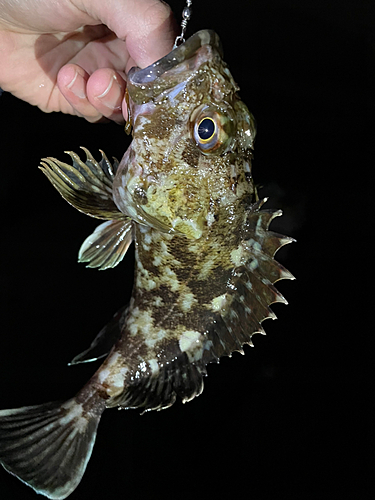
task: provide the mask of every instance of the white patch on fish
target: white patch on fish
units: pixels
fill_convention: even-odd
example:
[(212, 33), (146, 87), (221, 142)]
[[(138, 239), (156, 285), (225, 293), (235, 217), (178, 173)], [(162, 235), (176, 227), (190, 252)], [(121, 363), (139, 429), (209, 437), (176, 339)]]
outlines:
[(183, 332), (179, 340), (179, 346), (182, 352), (193, 350), (194, 350), (193, 347), (198, 347), (197, 344), (199, 342), (201, 335), (201, 333), (197, 331), (191, 330), (190, 330)]

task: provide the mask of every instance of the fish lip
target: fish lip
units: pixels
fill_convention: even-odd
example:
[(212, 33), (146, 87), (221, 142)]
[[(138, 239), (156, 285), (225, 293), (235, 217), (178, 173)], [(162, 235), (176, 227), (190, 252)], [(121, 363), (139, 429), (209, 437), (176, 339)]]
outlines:
[(222, 49), (219, 37), (213, 30), (200, 30), (189, 38), (183, 43), (173, 50), (168, 54), (154, 63), (143, 69), (136, 67), (131, 68), (128, 73), (127, 78), (128, 82), (132, 85), (139, 86), (146, 85), (154, 82), (166, 72), (190, 58), (204, 45), (209, 45), (216, 49), (222, 57)]

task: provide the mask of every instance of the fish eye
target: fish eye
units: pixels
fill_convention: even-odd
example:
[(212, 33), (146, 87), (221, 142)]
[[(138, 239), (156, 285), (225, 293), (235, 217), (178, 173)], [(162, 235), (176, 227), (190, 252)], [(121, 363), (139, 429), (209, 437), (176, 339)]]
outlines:
[(233, 117), (219, 109), (210, 105), (205, 105), (205, 106), (198, 108), (193, 114), (191, 119), (193, 127), (193, 137), (198, 148), (205, 154), (218, 154), (224, 151), (228, 146), (234, 135), (235, 126)]
[(216, 130), (216, 126), (215, 123), (212, 118), (205, 117), (199, 122), (198, 127), (198, 135), (200, 139), (204, 142), (209, 141), (214, 135)]

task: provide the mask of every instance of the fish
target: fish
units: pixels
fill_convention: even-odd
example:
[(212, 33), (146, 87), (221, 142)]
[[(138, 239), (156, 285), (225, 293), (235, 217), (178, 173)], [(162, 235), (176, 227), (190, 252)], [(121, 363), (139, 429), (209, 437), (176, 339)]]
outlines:
[(254, 118), (239, 96), (239, 90), (225, 62), (219, 37), (214, 31), (202, 29), (161, 59), (146, 68), (132, 68), (126, 76), (126, 96), (129, 112), (125, 131), (132, 134), (132, 140), (121, 161), (110, 161), (103, 151), (99, 162), (84, 148), (86, 160), (70, 150), (70, 164), (50, 157), (42, 160), (40, 169), (66, 201), (80, 211), (102, 221), (93, 233), (85, 239), (79, 251), (78, 260), (102, 271), (117, 266), (124, 258), (130, 245), (135, 244), (135, 274), (131, 299), (99, 333), (87, 350), (75, 357), (70, 364), (84, 363), (104, 358), (103, 363), (83, 388), (72, 399), (0, 411), (0, 461), (4, 468), (39, 493), (51, 499), (64, 499), (74, 491), (80, 482), (91, 456), (100, 419), (106, 408), (138, 409), (144, 412), (169, 408), (178, 398), (187, 403), (202, 393), (207, 366), (236, 351), (243, 353), (244, 344), (252, 345), (252, 335), (264, 332), (262, 321), (275, 317), (270, 304), (287, 302), (274, 285), (280, 279), (295, 279), (274, 257), (279, 248), (295, 240), (269, 230), (270, 223), (282, 211), (263, 208), (267, 199), (260, 199), (252, 175), (252, 162), (256, 127)]

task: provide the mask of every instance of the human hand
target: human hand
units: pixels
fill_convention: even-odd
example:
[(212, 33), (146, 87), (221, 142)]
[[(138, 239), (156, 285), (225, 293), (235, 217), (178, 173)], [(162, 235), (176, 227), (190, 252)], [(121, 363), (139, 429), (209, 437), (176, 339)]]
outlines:
[(82, 116), (92, 123), (105, 117), (122, 124), (127, 115), (124, 94), (126, 85), (124, 79), (125, 73), (133, 66), (145, 67), (171, 51), (175, 34), (175, 25), (169, 6), (158, 0), (62, 0), (56, 2), (49, 0), (0, 0), (0, 87), (47, 112), (55, 111)]

